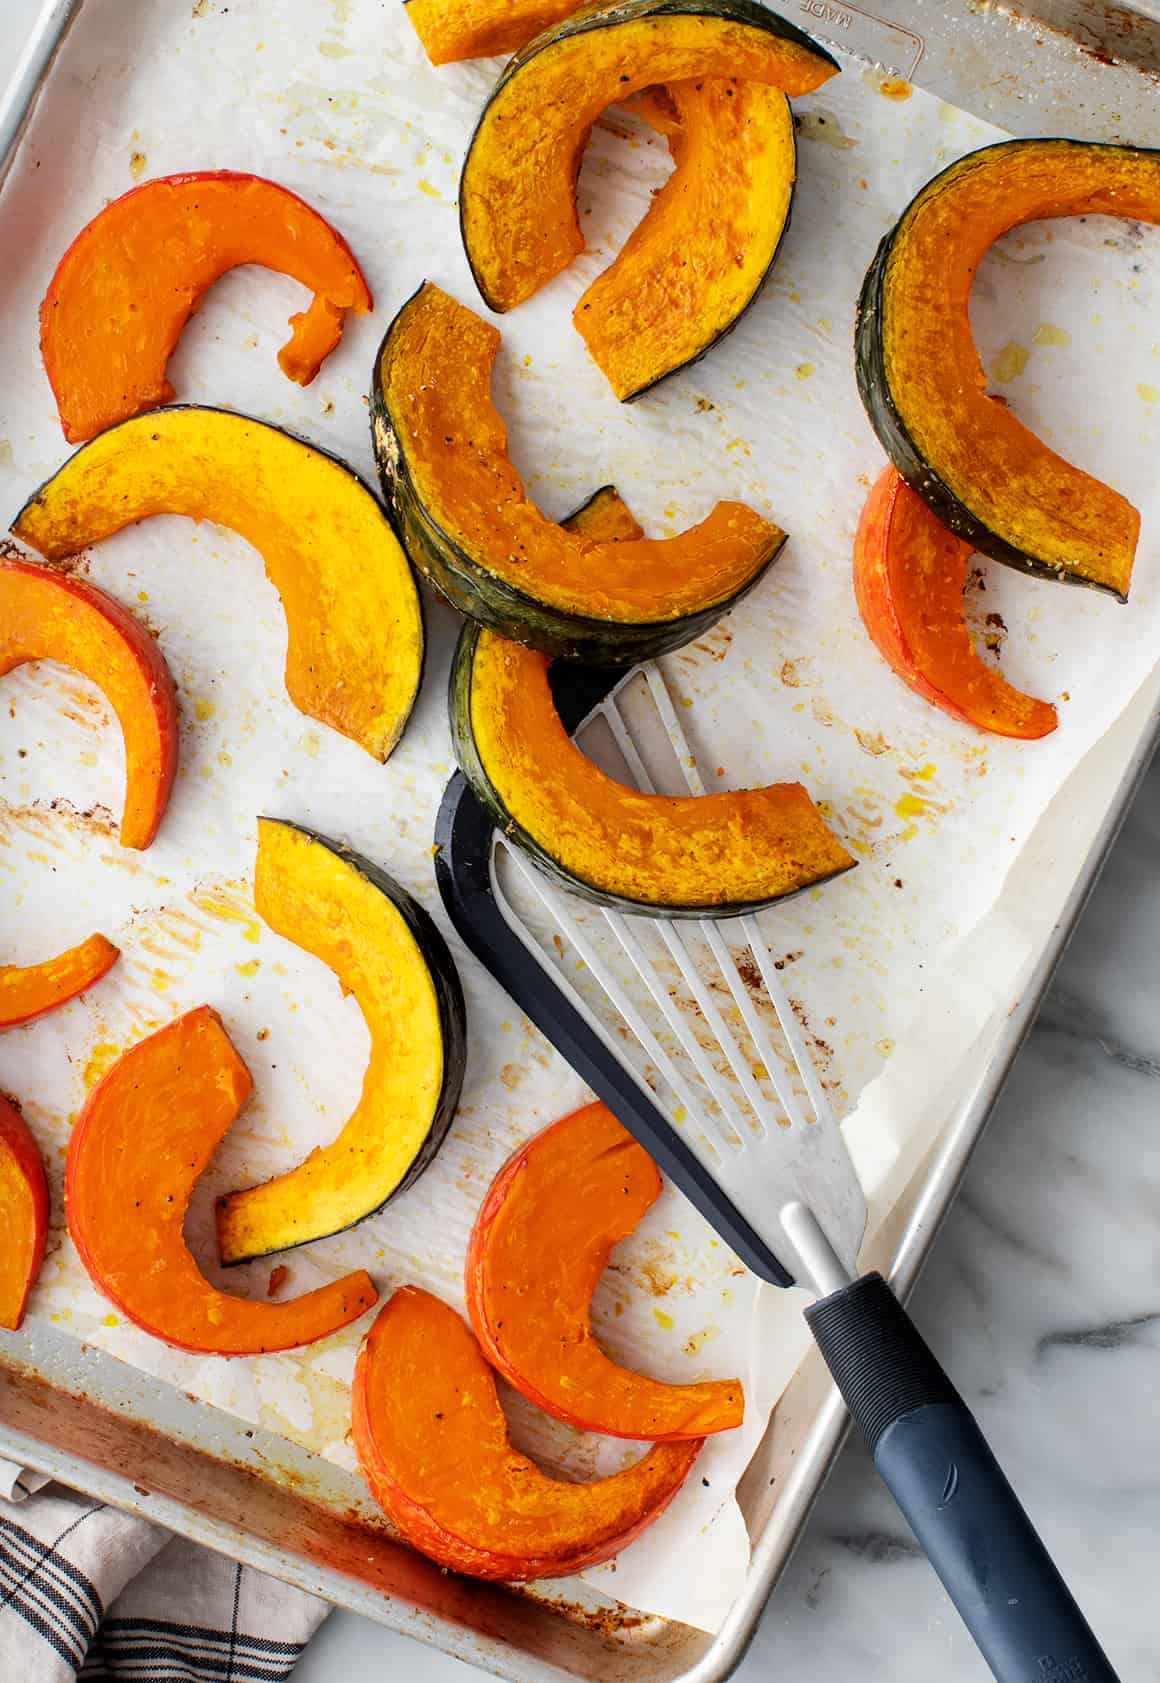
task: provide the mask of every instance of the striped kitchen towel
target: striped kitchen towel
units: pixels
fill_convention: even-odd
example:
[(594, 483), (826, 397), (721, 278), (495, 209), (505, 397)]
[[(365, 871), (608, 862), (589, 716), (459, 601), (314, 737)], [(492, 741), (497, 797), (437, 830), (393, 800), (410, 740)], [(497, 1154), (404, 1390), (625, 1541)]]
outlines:
[(329, 1608), (324, 1601), (149, 1525), (0, 1460), (0, 1680), (6, 1683), (104, 1683), (132, 1679), (136, 1683), (278, 1683), (287, 1677)]

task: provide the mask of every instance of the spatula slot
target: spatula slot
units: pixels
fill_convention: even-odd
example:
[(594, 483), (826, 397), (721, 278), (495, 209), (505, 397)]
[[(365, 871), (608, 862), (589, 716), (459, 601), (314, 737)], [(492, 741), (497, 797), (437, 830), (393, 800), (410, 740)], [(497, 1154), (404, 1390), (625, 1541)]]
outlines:
[[(667, 1116), (715, 1168), (784, 1129), (834, 1118), (760, 919), (676, 921), (638, 917), (592, 906), (556, 887), (497, 836), (492, 871), (497, 898), (512, 929), (565, 990)], [(631, 673), (601, 702), (576, 733), (579, 746), (609, 774), (646, 792), (704, 793), (697, 761), (660, 669), (651, 663)]]

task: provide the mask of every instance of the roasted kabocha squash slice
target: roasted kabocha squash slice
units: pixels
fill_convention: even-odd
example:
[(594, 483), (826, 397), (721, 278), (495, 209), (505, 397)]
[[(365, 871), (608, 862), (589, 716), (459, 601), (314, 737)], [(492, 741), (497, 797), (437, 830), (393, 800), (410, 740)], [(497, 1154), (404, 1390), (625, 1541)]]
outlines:
[(732, 915), (759, 909), (851, 868), (853, 858), (827, 827), (802, 784), (784, 783), (757, 789), (678, 797), (640, 793), (607, 776), (573, 744), (560, 721), (549, 686), (547, 657), (470, 624), (461, 635), (452, 670), (450, 700), (452, 735), (459, 764), (476, 795), (507, 838), (566, 888), (599, 904), (656, 916)]
[(974, 545), (951, 532), (891, 466), (887, 466), (870, 492), (856, 535), (854, 555), (855, 592), (863, 623), (884, 658), (913, 690), (954, 717), (995, 734), (1024, 739), (1039, 739), (1057, 728), (1055, 706), (1023, 694), (983, 660), (974, 647), (963, 613), (963, 593)]
[(374, 1304), (378, 1295), (368, 1274), (359, 1270), (294, 1299), (278, 1302), (242, 1299), (218, 1290), (202, 1274), (184, 1239), (183, 1228), (192, 1188), (251, 1090), (251, 1077), (214, 1011), (204, 1006), (184, 1014), (127, 1050), (90, 1093), (72, 1133), (66, 1167), (65, 1188), (68, 1228), (80, 1258), (97, 1287), (137, 1326), (173, 1346), (212, 1355), (254, 1355), (312, 1343), (346, 1326)]
[(70, 667), (100, 687), (120, 723), (125, 748), (126, 786), (120, 833), (121, 845), (136, 849), (147, 849), (154, 837), (169, 798), (177, 766), (179, 729), (175, 687), (155, 637), (115, 599), (80, 578), (12, 557), (0, 559), (0, 676), (30, 662), (49, 659)]
[[(150, 845), (166, 807), (177, 767), (179, 724), (174, 684), (154, 636), (116, 600), (79, 578), (12, 557), (0, 559), (0, 676), (27, 662), (52, 659), (81, 673), (100, 688), (121, 725), (126, 765), (126, 787), (120, 835), (122, 845), (140, 850)], [(117, 959), (119, 949), (99, 933), (73, 947), (30, 966), (0, 965), (0, 1029), (33, 1020), (72, 999), (101, 979)]]
[(538, 36), (510, 62), (483, 112), (468, 150), (460, 185), (460, 214), (464, 248), (481, 294), (491, 308), (502, 311), (521, 303), (566, 267), (586, 246), (576, 205), (576, 180), (591, 126), (602, 111), (650, 85), (714, 79), (758, 82), (789, 95), (809, 93), (837, 72), (837, 63), (806, 35), (754, 0), (624, 0), (623, 4), (584, 9)]
[(881, 243), (863, 284), (856, 330), (856, 365), (861, 397), (878, 437), (902, 476), (953, 532), (990, 557), (1042, 576), (1098, 587), (1126, 600), (1139, 528), (1139, 514), (1123, 496), (1060, 457), (1019, 421), (1006, 405), (989, 398), (969, 322), (967, 301), (983, 253), (1006, 231), (1027, 222), (1061, 216), (1106, 214), (1160, 223), (1160, 151), (1061, 139), (1011, 140), (977, 151), (951, 164), (922, 189)]
[(0, 965), (0, 1029), (31, 1021), (57, 1008), (85, 991), (103, 977), (119, 957), (119, 949), (100, 934), (94, 934), (81, 943), (46, 960), (30, 966)]
[(160, 409), (111, 428), (74, 453), (20, 511), (12, 531), (49, 560), (60, 561), (132, 523), (156, 514), (180, 514), (230, 527), (259, 550), (285, 610), (288, 637), (285, 677), (289, 697), (300, 710), (357, 742), (376, 758), (385, 761), (399, 739), (419, 689), (424, 643), (419, 594), (405, 555), (378, 500), (346, 466), (325, 452), (275, 427), (234, 412), (189, 405)]
[[(674, 84), (669, 90), (650, 88), (627, 102), (636, 113), (667, 136), (676, 167), (621, 252), (583, 295), (574, 311), (575, 325), (619, 398), (627, 402), (701, 357), (734, 326), (756, 296), (773, 263), (788, 222), (795, 176), (795, 144), (789, 102), (779, 89), (753, 81), (701, 78)], [(434, 64), (516, 50), (578, 10), (570, 0), (409, 0), (405, 9)]]
[(655, 1444), (639, 1461), (610, 1477), (583, 1484), (551, 1478), (511, 1444), (494, 1377), (470, 1329), (453, 1309), (418, 1287), (398, 1289), (375, 1319), (359, 1353), (353, 1386), (352, 1421), (354, 1445), (371, 1493), (413, 1546), (447, 1568), (484, 1579), (517, 1581), (569, 1574), (613, 1556), (658, 1517), (682, 1485), (700, 1450), (700, 1441)]
[(579, 1428), (621, 1437), (668, 1441), (696, 1438), (739, 1426), (744, 1412), (743, 1389), (737, 1378), (669, 1385), (614, 1363), (597, 1342), (590, 1320), (591, 1300), (614, 1245), (631, 1233), (662, 1192), (661, 1175), (649, 1156), (601, 1102), (582, 1107), (538, 1133), (510, 1158), (491, 1185), (472, 1230), (465, 1270), (467, 1302), (473, 1328), (489, 1361), (523, 1396), (551, 1414)]
[(454, 606), (469, 616), (531, 646), (595, 664), (629, 663), (679, 646), (701, 634), (755, 583), (786, 541), (784, 533), (742, 503), (719, 503), (702, 523), (668, 540), (627, 539), (612, 546), (552, 522), (531, 502), (507, 453), (506, 428), (490, 397), (490, 378), (500, 338), (496, 329), (428, 282), (404, 306), (387, 331), (377, 362), (372, 403), (373, 438), (385, 492), (411, 558)]
[[(621, 400), (635, 399), (670, 374), (700, 359), (733, 327), (754, 300), (773, 263), (789, 219), (796, 167), (793, 122), (787, 98), (777, 89), (754, 81), (708, 79), (674, 83), (665, 90), (676, 120), (663, 123), (676, 167), (611, 265), (587, 288), (575, 307), (573, 319), (592, 356)], [(650, 121), (653, 107), (636, 107)]]
[(29, 1295), (44, 1259), (49, 1215), (49, 1194), (43, 1161), (35, 1139), (15, 1103), (0, 1094), (0, 1327), (17, 1331), (22, 1323)]
[(174, 397), (165, 369), (182, 329), (209, 286), (232, 267), (256, 263), (294, 278), (314, 293), (308, 309), (290, 318), (292, 336), (277, 358), (288, 378), (306, 386), (338, 343), (347, 311), (367, 312), (373, 304), (367, 284), (346, 243), (322, 217), (294, 193), (255, 175), (216, 170), (149, 180), (104, 207), (76, 237), (54, 273), (41, 309), (41, 349), (66, 438), (75, 443)]
[(367, 1023), (372, 1047), (359, 1103), (336, 1138), (283, 1175), (218, 1200), (217, 1221), (221, 1258), (228, 1265), (325, 1237), (356, 1224), (412, 1184), (433, 1159), (453, 1119), (463, 1079), (466, 1053), (465, 1005), (453, 960), (431, 917), (397, 883), (361, 855), (287, 822), (260, 818), (254, 895), (256, 908), (269, 927), (312, 954), (334, 971), (344, 992), (353, 994)]

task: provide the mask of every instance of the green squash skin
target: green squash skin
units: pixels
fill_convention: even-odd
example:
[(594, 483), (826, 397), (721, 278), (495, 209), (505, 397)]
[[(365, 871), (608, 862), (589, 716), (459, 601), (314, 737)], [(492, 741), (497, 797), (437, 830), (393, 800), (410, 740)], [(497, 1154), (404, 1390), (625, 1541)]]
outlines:
[(408, 300), (389, 328), (376, 358), (371, 400), (372, 439), (385, 497), (396, 532), (412, 564), (458, 612), (513, 641), (560, 658), (592, 665), (631, 665), (679, 649), (708, 631), (759, 582), (783, 551), (784, 536), (736, 593), (683, 616), (654, 622), (632, 623), (571, 614), (522, 593), (485, 568), (437, 526), (427, 514), (410, 474), (402, 442), (393, 422), (382, 385), (381, 370), (386, 346), (395, 325), (412, 300)]
[[(569, 17), (551, 26), (510, 58), (483, 109), (469, 140), (459, 183), (459, 220), (461, 241), (476, 287), (489, 309), (504, 314), (506, 308), (489, 298), (475, 265), (463, 225), (464, 179), (475, 143), (487, 119), (489, 107), (508, 82), (540, 52), (569, 37), (604, 28), (612, 28), (646, 17), (663, 17), (669, 15), (715, 16), (759, 29), (778, 39), (793, 42), (836, 70), (841, 70), (838, 61), (802, 30), (755, 0), (623, 0), (619, 3)], [(760, 292), (777, 256), (777, 250), (753, 295), (738, 316), (700, 352), (679, 366), (687, 367), (700, 360), (713, 345), (728, 332)], [(623, 401), (632, 401), (668, 375), (680, 371), (673, 368)], [(781, 239), (789, 225), (788, 206)]]
[[(280, 433), (336, 466), (376, 505), (402, 547), (414, 573), (415, 569), (410, 551), (388, 510), (383, 508), (378, 496), (348, 464), (334, 453), (290, 430), (222, 406), (181, 403), (160, 406), (116, 424), (116, 428), (141, 424), (144, 416), (173, 411), (189, 411), (228, 415), (231, 420), (242, 420), (261, 429)], [(413, 578), (421, 640), (420, 654), (414, 690), (399, 724), (396, 736), (379, 759), (379, 763), (386, 763), (401, 741), (421, 690), (425, 674), (428, 642), (422, 594)], [(43, 494), (60, 474), (97, 439), (93, 439), (81, 444), (65, 462), (31, 494), (12, 521), (10, 529), (15, 530), (26, 510), (43, 499)], [(45, 559), (46, 565), (66, 571), (68, 563)]]
[(546, 877), (572, 894), (592, 904), (632, 914), (668, 920), (726, 919), (760, 911), (787, 901), (854, 868), (857, 861), (781, 895), (750, 901), (700, 905), (671, 905), (641, 901), (607, 891), (568, 870), (513, 818), (492, 782), (477, 750), (471, 723), (471, 696), (473, 663), (481, 628), (469, 622), (462, 630), (452, 663), (449, 685), (449, 712), (453, 747), (458, 764), (470, 788), (504, 838), (523, 853)]
[[(920, 189), (892, 229), (882, 238), (864, 280), (855, 315), (855, 371), (860, 398), (876, 435), (901, 476), (951, 532), (973, 544), (977, 552), (1038, 578), (1094, 590), (1125, 603), (1128, 596), (1100, 582), (1079, 577), (1016, 546), (991, 529), (949, 488), (912, 439), (890, 391), (884, 359), (882, 329), (887, 268), (894, 244), (911, 213), (936, 183), (949, 183), (962, 166), (973, 162), (983, 153), (1043, 142), (1025, 139), (997, 143), (956, 161)], [(1062, 147), (1095, 145), (1087, 142), (1060, 141)]]
[[(426, 910), (395, 880), (359, 852), (286, 819), (266, 819), (305, 836), (313, 845), (326, 850), (359, 873), (396, 908), (424, 958), (435, 990), (443, 1050), (443, 1079), (439, 1097), (426, 1134), (407, 1170), (383, 1200), (367, 1207), (359, 1217), (340, 1228), (326, 1228), (308, 1235), (282, 1250), (295, 1249), (352, 1229), (387, 1206), (395, 1198), (409, 1189), (433, 1162), (455, 1118), (465, 1075), (467, 1055), (466, 1007), (456, 965), (440, 931)], [(282, 1252), (271, 1250), (240, 1256), (223, 1265), (232, 1267)]]

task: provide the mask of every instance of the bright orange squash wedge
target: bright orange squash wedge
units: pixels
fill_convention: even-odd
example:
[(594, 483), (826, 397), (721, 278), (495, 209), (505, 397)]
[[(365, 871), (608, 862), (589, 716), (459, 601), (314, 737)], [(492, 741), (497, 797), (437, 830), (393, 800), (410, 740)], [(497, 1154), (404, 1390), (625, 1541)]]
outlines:
[(0, 1029), (31, 1021), (51, 1011), (85, 991), (105, 975), (118, 958), (120, 950), (100, 934), (94, 934), (81, 943), (43, 962), (29, 966), (0, 965)]
[(308, 1344), (325, 1337), (361, 1316), (377, 1299), (371, 1277), (361, 1270), (285, 1303), (247, 1300), (218, 1291), (202, 1274), (184, 1239), (183, 1224), (192, 1189), (251, 1089), (251, 1078), (213, 1009), (203, 1006), (183, 1015), (129, 1049), (91, 1092), (75, 1126), (68, 1153), (65, 1186), (68, 1229), (93, 1282), (131, 1321), (159, 1339), (185, 1350), (220, 1355), (253, 1355)]
[(494, 1180), (474, 1225), (466, 1263), (467, 1302), (472, 1325), (489, 1360), (520, 1393), (549, 1413), (577, 1427), (614, 1436), (662, 1441), (697, 1438), (740, 1425), (744, 1411), (743, 1387), (737, 1379), (668, 1385), (616, 1364), (600, 1347), (590, 1322), (590, 1301), (614, 1245), (628, 1235), (661, 1193), (661, 1175), (649, 1156), (603, 1104), (595, 1101), (542, 1130), (515, 1153)]
[(177, 767), (179, 726), (175, 687), (155, 637), (126, 609), (109, 595), (77, 577), (16, 558), (0, 558), (0, 676), (31, 661), (50, 660), (69, 666), (97, 684), (117, 715), (125, 742), (126, 788), (120, 838), (123, 847), (146, 849), (154, 837), (168, 801)]
[(675, 1496), (701, 1447), (698, 1441), (655, 1445), (642, 1459), (611, 1477), (584, 1485), (552, 1479), (512, 1446), (493, 1375), (470, 1329), (450, 1307), (415, 1286), (398, 1289), (377, 1317), (359, 1353), (354, 1382), (352, 1422), (355, 1447), (371, 1492), (413, 1546), (448, 1568), (482, 1578), (512, 1581), (565, 1575), (610, 1557), (646, 1528)]
[(314, 294), (306, 311), (290, 317), (291, 337), (277, 358), (288, 378), (307, 385), (339, 341), (347, 311), (366, 312), (373, 306), (368, 286), (347, 244), (321, 216), (293, 192), (258, 176), (229, 170), (163, 177), (143, 183), (104, 207), (75, 238), (55, 271), (41, 308), (41, 349), (67, 440), (78, 443), (114, 424), (169, 401), (175, 394), (165, 368), (184, 326), (213, 282), (236, 265), (257, 264), (297, 279)]
[(43, 1261), (49, 1217), (49, 1195), (43, 1162), (36, 1141), (14, 1102), (0, 1094), (0, 1327), (16, 1331), (22, 1323), (28, 1298)]
[(893, 466), (887, 466), (875, 484), (866, 503), (855, 540), (853, 581), (862, 620), (884, 658), (913, 690), (954, 717), (994, 734), (1025, 739), (1039, 739), (1057, 728), (1055, 706), (1023, 694), (983, 660), (974, 647), (963, 615), (963, 594), (974, 545), (950, 532)]

